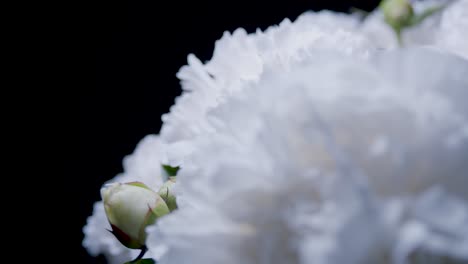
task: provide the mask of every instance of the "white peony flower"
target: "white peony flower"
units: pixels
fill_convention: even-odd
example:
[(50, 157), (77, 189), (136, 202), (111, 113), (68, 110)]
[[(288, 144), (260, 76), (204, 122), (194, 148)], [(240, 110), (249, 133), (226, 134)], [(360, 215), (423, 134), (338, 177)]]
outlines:
[[(157, 135), (149, 135), (140, 141), (133, 154), (126, 157), (123, 162), (124, 172), (107, 182), (109, 183), (122, 182), (131, 182), (136, 181), (143, 182), (151, 188), (157, 191), (163, 184), (163, 178), (164, 172), (161, 165), (169, 162), (165, 145)], [(88, 218), (86, 226), (82, 229), (85, 235), (83, 245), (93, 257), (103, 253), (110, 264), (120, 264), (132, 260), (139, 254), (139, 250), (131, 250), (122, 245), (109, 230), (112, 230), (104, 210), (103, 201), (99, 201), (94, 204), (93, 214)], [(157, 257), (161, 252), (157, 250), (151, 253), (147, 253), (144, 257)]]
[(194, 140), (195, 150), (187, 159), (178, 177), (178, 189), (185, 204), (150, 228), (147, 243), (150, 249), (166, 245), (169, 249), (160, 263), (360, 263), (441, 263), (449, 258), (454, 263), (468, 262), (468, 179), (468, 103), (468, 61), (449, 54), (418, 48), (391, 52), (376, 52), (367, 61), (321, 50), (310, 51), (310, 59), (298, 62), (288, 70), (279, 67), (265, 70), (257, 81), (246, 82), (223, 103), (209, 111), (206, 121), (209, 129)]
[[(303, 142), (306, 128), (298, 127), (279, 129), (276, 121), (267, 120), (270, 114), (282, 122), (282, 118), (301, 124), (302, 119), (310, 121), (310, 110), (329, 110), (331, 114), (349, 111), (347, 117), (336, 116), (339, 120), (330, 123), (340, 125), (333, 129), (347, 132), (333, 136), (343, 151), (356, 158), (355, 167), (369, 175), (364, 181), (383, 200), (377, 206), (411, 214), (413, 205), (420, 197), (400, 201), (401, 193), (430, 193), (442, 193), (441, 199), (453, 201), (445, 192), (459, 196), (465, 179), (455, 172), (443, 185), (441, 191), (428, 191), (442, 171), (451, 170), (459, 160), (447, 158), (460, 157), (449, 151), (467, 152), (456, 148), (466, 136), (467, 132), (454, 112), (466, 113), (466, 108), (452, 110), (452, 96), (448, 102), (431, 92), (419, 97), (419, 88), (449, 82), (447, 69), (453, 69), (452, 75), (463, 71), (452, 67), (456, 59), (433, 58), (421, 63), (422, 57), (401, 56), (409, 61), (402, 62), (389, 58), (381, 59), (380, 52), (396, 48), (396, 40), (390, 28), (384, 24), (379, 11), (375, 12), (362, 22), (355, 16), (324, 11), (305, 13), (293, 22), (286, 19), (280, 25), (250, 34), (241, 29), (226, 34), (216, 43), (213, 58), (205, 64), (190, 54), (187, 63), (177, 74), (184, 91), (169, 112), (162, 117), (164, 123), (159, 136), (149, 136), (142, 140), (133, 154), (124, 160), (124, 172), (109, 182), (141, 181), (157, 191), (162, 184), (161, 163), (183, 167), (183, 186), (176, 188), (180, 210), (167, 220), (169, 224), (160, 235), (154, 226), (152, 251), (145, 256), (157, 258), (166, 246), (180, 243), (180, 236), (190, 237), (192, 225), (211, 223), (198, 235), (206, 235), (204, 242), (183, 249), (197, 254), (192, 262), (210, 256), (214, 264), (217, 258), (201, 248), (224, 237), (229, 238), (237, 234), (239, 240), (227, 239), (217, 253), (220, 260), (233, 253), (233, 262), (238, 256), (230, 250), (250, 246), (254, 248), (259, 238), (276, 226), (278, 219), (267, 220), (279, 205), (266, 198), (266, 206), (261, 197), (255, 207), (256, 194), (247, 192), (242, 188), (265, 189), (265, 198), (279, 194), (290, 197), (284, 203), (288, 204), (295, 200), (307, 201), (307, 205), (297, 204), (298, 212), (286, 212), (280, 216), (307, 220), (309, 207), (328, 208), (313, 216), (319, 221), (329, 221), (326, 215), (339, 214), (321, 238), (290, 229), (297, 233), (286, 241), (303, 241), (301, 254), (294, 245), (295, 260), (314, 258), (321, 255), (307, 252), (333, 252), (337, 239), (329, 234), (360, 228), (344, 228), (353, 219), (389, 218), (379, 210), (365, 211), (361, 202), (345, 210), (334, 200), (321, 201), (323, 180), (316, 173), (335, 173), (337, 159), (324, 142), (314, 142), (322, 131), (312, 130), (309, 143)], [(405, 46), (426, 46), (468, 58), (467, 0), (455, 1), (440, 14), (429, 18), (420, 25), (404, 32), (403, 38)], [(135, 257), (139, 252), (126, 249), (105, 229), (109, 229), (101, 202), (97, 202), (84, 230), (85, 236), (83, 244), (92, 255), (105, 254), (110, 263), (121, 263)], [(246, 216), (246, 226), (219, 212), (219, 203), (206, 203), (206, 198), (224, 201), (233, 195), (255, 200), (247, 209), (264, 208)], [(420, 231), (418, 240), (394, 252), (404, 260), (407, 249), (422, 246), (447, 253), (447, 241), (430, 244), (433, 233)], [(307, 88), (295, 87), (283, 93), (272, 89), (268, 96), (266, 82), (273, 87), (288, 86), (297, 77)], [(395, 99), (394, 113), (388, 114), (376, 111), (386, 97)], [(353, 100), (364, 109), (369, 101), (371, 116), (354, 115)], [(279, 181), (288, 172), (292, 153), (298, 177)], [(411, 112), (405, 124), (394, 127), (394, 115)], [(285, 136), (291, 141), (286, 144), (293, 150), (283, 153), (282, 145), (270, 144)], [(374, 230), (400, 231), (410, 218), (390, 229), (377, 224)], [(392, 87), (398, 85), (409, 89), (391, 95), (391, 89), (383, 88), (374, 90), (370, 87)], [(416, 12), (431, 7), (434, 1), (413, 4)], [(445, 121), (438, 131), (429, 125), (431, 118)], [(332, 107), (338, 97), (349, 97), (348, 103)], [(308, 86), (311, 82), (327, 85), (315, 91)], [(169, 261), (185, 260), (188, 253), (174, 256)], [(281, 251), (277, 251), (275, 261), (289, 258)], [(347, 87), (359, 95), (343, 93), (338, 87)], [(450, 246), (454, 252), (460, 252), (465, 243)], [(410, 180), (404, 177), (409, 168), (416, 170)], [(247, 254), (244, 262), (263, 260)], [(412, 232), (409, 224), (408, 232), (401, 232), (401, 241), (411, 241), (403, 237)], [(435, 163), (442, 161), (431, 173), (423, 173)], [(285, 241), (278, 241), (273, 245), (266, 244), (261, 246), (275, 248)], [(330, 101), (330, 105), (315, 105), (317, 100)], [(414, 73), (414, 59), (422, 70)], [(359, 65), (356, 70), (341, 59)], [(413, 108), (403, 108), (411, 105), (408, 98), (415, 98)], [(370, 124), (356, 130), (355, 123)], [(419, 153), (427, 153), (426, 159), (418, 160)], [(176, 247), (166, 255), (172, 256), (181, 247)], [(290, 194), (300, 185), (298, 197)], [(444, 152), (443, 144), (455, 148)], [(372, 246), (375, 239), (371, 235), (367, 243)], [(305, 69), (311, 70), (311, 75), (306, 79)], [(317, 247), (306, 248), (314, 243), (319, 238)], [(271, 180), (277, 169), (282, 172)], [(435, 139), (440, 145), (427, 143)], [(244, 146), (259, 149), (253, 152)], [(156, 243), (158, 235), (165, 238)], [(200, 212), (210, 219), (200, 218)], [(252, 236), (256, 242), (247, 243)], [(464, 96), (453, 96), (462, 101)], [(223, 176), (214, 177), (216, 171)], [(370, 221), (369, 226), (380, 221)], [(446, 135), (442, 143), (440, 135)]]
[[(309, 51), (318, 49), (343, 53), (361, 58), (365, 58), (377, 51), (397, 48), (397, 40), (393, 31), (384, 21), (380, 10), (375, 10), (361, 23), (358, 16), (327, 11), (315, 12), (306, 12), (293, 22), (286, 18), (280, 25), (270, 27), (263, 32), (259, 30), (249, 35), (244, 29), (238, 29), (231, 34), (227, 32), (215, 44), (215, 50), (210, 61), (203, 63), (192, 54), (188, 56), (188, 65), (182, 67), (177, 76), (181, 81), (183, 92), (176, 100), (169, 113), (162, 115), (163, 125), (160, 133), (163, 140), (169, 143), (177, 142), (179, 156), (184, 157), (193, 151), (194, 146), (189, 142), (198, 135), (213, 132), (207, 124), (206, 113), (229, 98), (231, 94), (244, 87), (244, 82), (256, 82), (264, 72), (270, 69), (289, 69), (299, 62), (314, 59)], [(415, 1), (414, 6), (415, 12), (420, 13), (429, 8), (446, 3), (451, 3), (442, 12), (426, 19), (422, 24), (404, 31), (403, 38), (405, 46), (428, 46), (460, 55), (468, 58), (468, 0), (456, 1)]]
[[(319, 49), (357, 55), (364, 57), (373, 46), (366, 38), (364, 34), (357, 32), (358, 17), (328, 11), (316, 12), (308, 12), (301, 16), (293, 23), (288, 18), (277, 26), (270, 27), (264, 33), (259, 30), (255, 33), (249, 35), (244, 29), (238, 29), (232, 34), (225, 32), (222, 38), (216, 42), (213, 56), (211, 60), (204, 64), (192, 54), (188, 56), (188, 65), (181, 68), (177, 75), (180, 80), (184, 93), (177, 98), (169, 113), (162, 116), (164, 123), (160, 133), (163, 140), (170, 142), (188, 142), (198, 135), (212, 132), (207, 124), (206, 117), (207, 112), (221, 103), (233, 93), (239, 90), (245, 82), (256, 82), (264, 72), (271, 68), (288, 70), (295, 63), (312, 58), (308, 53), (310, 49)], [(193, 149), (189, 142), (186, 147), (185, 154), (190, 153)]]

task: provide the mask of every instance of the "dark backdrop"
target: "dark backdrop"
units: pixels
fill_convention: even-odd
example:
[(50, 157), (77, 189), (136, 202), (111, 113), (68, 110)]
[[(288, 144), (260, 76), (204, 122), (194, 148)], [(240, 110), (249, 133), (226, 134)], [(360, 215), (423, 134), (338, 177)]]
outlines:
[(91, 72), (93, 78), (91, 83), (81, 91), (80, 104), (79, 157), (72, 176), (79, 181), (72, 189), (79, 215), (74, 218), (71, 237), (73, 254), (70, 259), (83, 263), (106, 263), (102, 258), (91, 258), (80, 244), (83, 238), (82, 229), (87, 217), (91, 214), (93, 202), (99, 199), (99, 190), (102, 183), (122, 171), (121, 159), (132, 152), (139, 140), (148, 134), (158, 132), (161, 125), (160, 115), (167, 112), (181, 90), (175, 75), (180, 67), (186, 64), (187, 55), (192, 52), (203, 61), (210, 60), (215, 42), (225, 30), (232, 31), (239, 27), (245, 28), (249, 33), (278, 23), (287, 17), (293, 20), (304, 11), (328, 9), (347, 12), (351, 6), (370, 11), (378, 4), (379, 0), (331, 0), (245, 1), (189, 1), (185, 3), (177, 1), (133, 1), (129, 2), (99, 1), (89, 6), (89, 13), (83, 14), (83, 21), (89, 25), (86, 29), (86, 43), (90, 45), (91, 60), (84, 66)]

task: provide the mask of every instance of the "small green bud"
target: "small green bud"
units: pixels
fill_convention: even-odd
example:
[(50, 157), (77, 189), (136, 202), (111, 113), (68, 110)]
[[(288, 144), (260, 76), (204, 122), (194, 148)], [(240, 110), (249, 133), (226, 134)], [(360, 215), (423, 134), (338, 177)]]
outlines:
[(136, 249), (140, 249), (144, 248), (146, 239), (146, 227), (154, 223), (160, 217), (169, 213), (169, 209), (164, 200), (159, 195), (144, 184), (140, 182), (132, 182), (128, 183), (115, 183), (104, 186), (101, 190), (101, 194), (104, 204), (106, 215), (112, 228), (112, 232), (123, 245), (129, 248)]
[(381, 2), (380, 7), (383, 11), (385, 22), (392, 26), (394, 28), (402, 28), (409, 25), (414, 13), (411, 5), (408, 0), (385, 0)]
[(161, 196), (166, 203), (171, 212), (176, 209), (177, 209), (176, 197), (174, 195), (172, 189), (176, 181), (176, 177), (169, 177), (169, 178), (162, 186), (159, 190), (158, 194)]
[(383, 13), (385, 22), (392, 27), (395, 32), (397, 36), (399, 41), (401, 41), (401, 30), (406, 27), (411, 25), (412, 20), (414, 15), (414, 12), (412, 7), (408, 0), (383, 0), (379, 6)]
[(414, 13), (413, 8), (408, 0), (383, 0), (379, 6), (383, 13), (385, 22), (393, 29), (397, 37), (400, 44), (402, 44), (401, 33), (403, 29), (410, 27), (415, 26), (419, 24), (427, 18), (445, 9), (450, 3), (447, 3), (440, 5), (427, 8), (419, 14)]

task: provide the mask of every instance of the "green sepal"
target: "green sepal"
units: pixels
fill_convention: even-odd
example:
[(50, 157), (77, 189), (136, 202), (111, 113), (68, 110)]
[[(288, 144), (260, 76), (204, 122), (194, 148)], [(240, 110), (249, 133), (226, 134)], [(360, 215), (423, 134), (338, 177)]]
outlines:
[(152, 190), (152, 189), (148, 187), (148, 186), (141, 182), (135, 181), (136, 182), (131, 182), (125, 183), (125, 184), (133, 186), (140, 187), (145, 189), (153, 191)]
[(168, 175), (169, 176), (176, 176), (178, 171), (179, 171), (180, 167), (179, 166), (173, 167), (169, 165), (165, 164), (162, 164), (162, 167), (164, 170)]
[(176, 181), (176, 177), (169, 177), (169, 178), (161, 187), (158, 192), (158, 193), (161, 197), (166, 203), (168, 207), (171, 212), (177, 209), (176, 197), (174, 195), (172, 191), (172, 187), (173, 185)]
[(143, 223), (140, 229), (139, 230), (139, 238), (141, 239), (140, 243), (145, 243), (146, 239), (146, 227), (155, 223), (157, 219), (169, 213), (170, 211), (164, 200), (160, 197), (159, 196), (156, 202), (156, 206), (152, 209), (149, 205), (148, 207), (148, 211), (146, 215)]
[(111, 226), (112, 230), (109, 230), (119, 241), (123, 245), (128, 248), (135, 249), (139, 249), (145, 246), (136, 239), (129, 236), (115, 225), (111, 224)]
[(157, 204), (154, 208), (151, 209), (153, 214), (155, 215), (156, 219), (161, 217), (165, 215), (170, 213), (170, 211), (165, 201), (160, 196), (160, 199), (158, 199)]

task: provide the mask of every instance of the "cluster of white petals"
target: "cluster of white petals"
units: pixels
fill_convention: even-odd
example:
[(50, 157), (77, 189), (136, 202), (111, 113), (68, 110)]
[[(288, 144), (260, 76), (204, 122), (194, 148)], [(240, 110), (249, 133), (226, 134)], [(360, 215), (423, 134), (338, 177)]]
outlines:
[(195, 141), (197, 147), (178, 176), (178, 190), (184, 206), (170, 215), (161, 219), (147, 241), (150, 247), (165, 244), (170, 249), (160, 263), (400, 263), (412, 258), (421, 258), (417, 263), (427, 263), (427, 254), (468, 261), (468, 179), (467, 175), (468, 139), (468, 62), (455, 56), (422, 49), (410, 49), (377, 53), (365, 61), (334, 54), (315, 53), (314, 59), (297, 64), (293, 71), (268, 70), (258, 82), (245, 85), (241, 92), (233, 94), (229, 100), (207, 114), (207, 121), (215, 132), (199, 135)]
[[(315, 263), (320, 264), (357, 263), (466, 263), (468, 259), (468, 103), (468, 0), (453, 1), (441, 12), (428, 18), (421, 24), (403, 32), (403, 48), (399, 47), (394, 34), (384, 22), (380, 11), (374, 11), (362, 20), (359, 16), (326, 11), (305, 13), (292, 22), (287, 19), (278, 25), (250, 34), (241, 29), (225, 34), (216, 43), (212, 59), (204, 64), (192, 54), (178, 74), (183, 91), (167, 114), (162, 117), (164, 123), (159, 135), (147, 136), (124, 162), (124, 173), (110, 181), (140, 181), (157, 190), (163, 182), (161, 164), (181, 165), (175, 187), (179, 209), (160, 219), (149, 231), (147, 257), (159, 258), (160, 263)], [(92, 255), (104, 254), (110, 264), (124, 263), (138, 255), (139, 251), (126, 249), (112, 236), (101, 202), (97, 202), (85, 228), (84, 245)], [(415, 12), (420, 12), (444, 1), (419, 1), (414, 3)]]
[[(183, 67), (177, 75), (185, 92), (178, 98), (168, 114), (163, 115), (164, 124), (161, 130), (161, 137), (168, 142), (176, 142), (193, 139), (196, 135), (210, 132), (206, 122), (206, 112), (229, 98), (231, 93), (239, 89), (242, 83), (248, 81), (258, 81), (261, 75), (268, 69), (289, 69), (294, 62), (312, 59), (309, 51), (324, 50), (343, 53), (357, 57), (366, 57), (370, 53), (383, 49), (387, 50), (397, 48), (397, 41), (390, 27), (383, 22), (382, 14), (378, 11), (372, 12), (362, 23), (359, 16), (327, 11), (307, 12), (300, 16), (293, 23), (288, 19), (277, 25), (250, 35), (244, 29), (238, 29), (231, 34), (227, 32), (216, 43), (212, 59), (204, 64), (192, 54), (188, 58), (188, 65)], [(404, 32), (403, 41), (407, 46), (427, 46), (453, 53), (468, 58), (468, 1), (461, 0), (451, 3), (442, 13), (426, 19), (422, 24)], [(415, 9), (420, 12), (426, 8), (440, 5), (439, 1), (415, 2)]]

